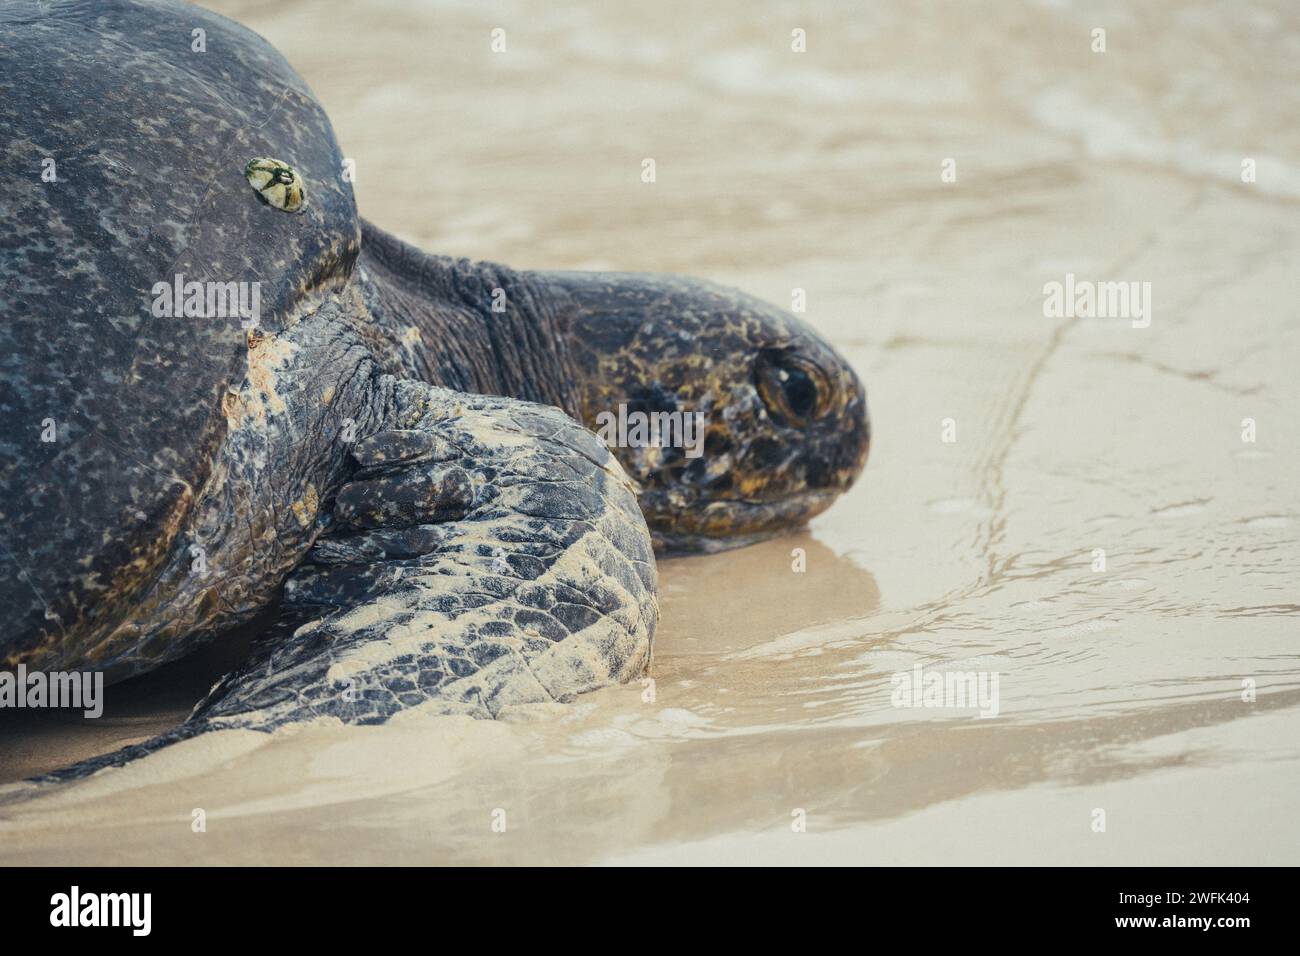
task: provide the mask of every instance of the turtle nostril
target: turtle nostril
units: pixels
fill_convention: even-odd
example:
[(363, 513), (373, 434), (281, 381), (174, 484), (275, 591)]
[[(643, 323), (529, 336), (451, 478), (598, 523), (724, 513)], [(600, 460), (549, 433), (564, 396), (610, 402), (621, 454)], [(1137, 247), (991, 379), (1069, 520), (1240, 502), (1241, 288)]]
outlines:
[(681, 474), (682, 480), (687, 484), (712, 491), (721, 491), (730, 490), (734, 484), (730, 470), (725, 471), (711, 470), (703, 457), (693, 461)]

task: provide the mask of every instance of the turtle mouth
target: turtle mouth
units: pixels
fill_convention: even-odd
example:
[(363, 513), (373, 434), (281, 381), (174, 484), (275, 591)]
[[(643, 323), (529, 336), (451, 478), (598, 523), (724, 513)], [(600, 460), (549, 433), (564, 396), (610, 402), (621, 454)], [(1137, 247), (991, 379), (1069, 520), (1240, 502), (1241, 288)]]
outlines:
[(651, 493), (642, 497), (641, 506), (657, 551), (669, 553), (710, 553), (738, 548), (788, 532), (824, 511), (839, 497), (839, 490), (808, 490), (798, 495), (769, 501), (744, 498), (712, 498), (691, 503), (675, 500), (663, 493)]

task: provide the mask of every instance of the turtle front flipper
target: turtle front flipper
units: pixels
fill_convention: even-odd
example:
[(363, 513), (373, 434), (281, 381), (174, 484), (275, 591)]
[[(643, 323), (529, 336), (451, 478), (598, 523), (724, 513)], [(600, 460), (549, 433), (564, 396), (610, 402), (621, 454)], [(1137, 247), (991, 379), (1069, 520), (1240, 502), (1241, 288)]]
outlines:
[(336, 496), (335, 526), (285, 584), (285, 612), (310, 619), (222, 684), (201, 710), (206, 718), (262, 728), (329, 715), (351, 723), (376, 723), (407, 707), (493, 718), (510, 705), (570, 699), (575, 694), (640, 675), (647, 665), (657, 613), (654, 555), (632, 484), (597, 438), (556, 409), (510, 399), (474, 396), (406, 382), (398, 385), (396, 426), (359, 442), (354, 453), (362, 470)]
[(56, 772), (51, 778), (81, 776), (208, 730), (234, 728), (266, 730), (325, 717), (349, 723), (381, 723), (399, 711), (417, 706), (427, 713), (496, 717), (513, 705), (566, 700), (581, 692), (639, 677), (648, 665), (657, 617), (656, 574), (651, 541), (631, 482), (596, 437), (555, 408), (504, 398), (473, 396), (403, 380), (393, 389), (394, 407), (383, 430), (357, 442), (353, 452), (360, 469), (336, 496), (333, 525), (286, 583), (279, 624), (245, 664), (219, 682), (185, 724), (157, 739)]

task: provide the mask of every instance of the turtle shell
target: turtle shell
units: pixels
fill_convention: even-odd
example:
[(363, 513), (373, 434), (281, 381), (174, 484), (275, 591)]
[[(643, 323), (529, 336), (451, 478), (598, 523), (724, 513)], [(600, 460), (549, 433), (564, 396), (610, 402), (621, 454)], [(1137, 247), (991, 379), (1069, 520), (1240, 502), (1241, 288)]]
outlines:
[[(0, 309), (0, 604), (8, 618), (0, 637), (0, 662), (94, 665), (93, 636), (113, 626), (151, 582), (178, 534), (226, 432), (221, 397), (245, 376), (250, 325), (270, 334), (283, 327), (308, 292), (347, 281), (359, 248), (361, 227), (329, 120), (305, 84), (268, 42), (229, 20), (187, 4), (94, 0), (87, 2), (13, 5), (0, 9)], [(310, 197), (293, 216), (252, 192), (245, 174), (250, 160), (273, 156), (291, 168)]]

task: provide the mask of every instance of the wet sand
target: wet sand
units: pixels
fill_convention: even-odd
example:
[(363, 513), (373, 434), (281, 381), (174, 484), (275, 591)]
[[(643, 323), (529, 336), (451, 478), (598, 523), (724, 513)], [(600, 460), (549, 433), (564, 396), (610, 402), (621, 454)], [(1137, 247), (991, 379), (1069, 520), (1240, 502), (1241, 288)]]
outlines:
[[(368, 3), (213, 3), (275, 42), (319, 94), (355, 167), (362, 214), (431, 251), (495, 259), (520, 267), (682, 271), (733, 284), (783, 305), (805, 289), (808, 318), (852, 359), (869, 388), (875, 435), (865, 479), (804, 533), (728, 554), (662, 562), (661, 622), (651, 685), (614, 688), (495, 723), (408, 714), (381, 728), (319, 726), (273, 736), (228, 732), (181, 744), (125, 769), (45, 792), (20, 783), (0, 790), (0, 863), (460, 862), (1299, 863), (1300, 715), (1298, 438), (1300, 154), (1300, 16), (1284, 4), (1005, 5), (718, 4), (599, 4), (579, 13), (540, 3)], [(239, 649), (239, 642), (109, 693), (109, 713), (96, 723), (38, 714), (0, 722), (0, 780), (15, 780), (171, 727)], [(1044, 286), (1070, 272), (1082, 280), (1151, 282), (1151, 322), (1044, 316)], [(915, 668), (998, 674), (999, 711), (894, 706), (895, 680)], [(492, 28), (506, 29), (507, 53), (490, 53)], [(657, 182), (640, 182), (642, 158), (656, 158)], [(789, 51), (794, 27), (807, 30), (807, 53)], [(1107, 28), (1107, 52), (1090, 51), (1095, 26)], [(956, 182), (940, 181), (943, 159), (956, 159)], [(1257, 182), (1241, 182), (1245, 157), (1255, 159)], [(207, 832), (191, 832), (194, 809), (206, 811)]]

